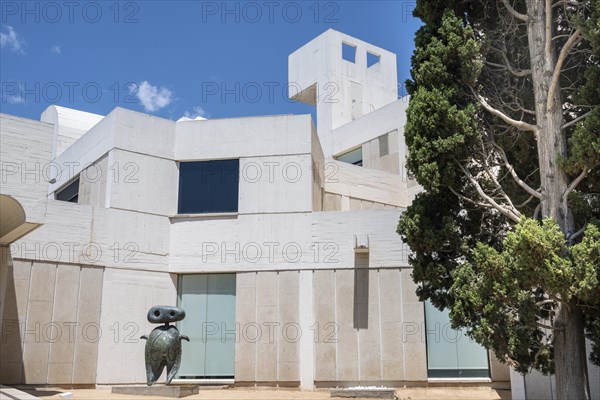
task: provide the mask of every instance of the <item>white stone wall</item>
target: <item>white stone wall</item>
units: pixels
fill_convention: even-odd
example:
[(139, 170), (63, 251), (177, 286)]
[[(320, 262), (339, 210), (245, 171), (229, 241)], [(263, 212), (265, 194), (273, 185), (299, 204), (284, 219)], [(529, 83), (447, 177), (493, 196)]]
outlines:
[(0, 345), (0, 380), (5, 384), (55, 384), (62, 385), (95, 383), (98, 357), (98, 341), (101, 335), (99, 322), (102, 297), (103, 268), (59, 263), (34, 262), (26, 260), (15, 260), (8, 267), (6, 293), (2, 324), (3, 336)]
[[(107, 268), (104, 275), (102, 308), (99, 322), (102, 334), (98, 343), (98, 351), (101, 356), (98, 360), (98, 368), (96, 382), (99, 384), (146, 383), (144, 351), (146, 341), (139, 337), (144, 334), (148, 334), (158, 325), (149, 323), (146, 316), (149, 309), (156, 305), (177, 305), (177, 281), (175, 276), (164, 273), (128, 270)], [(164, 382), (165, 372), (159, 381)]]
[[(332, 157), (332, 130), (350, 122), (356, 118), (352, 110), (358, 106), (360, 110), (359, 115), (366, 115), (398, 99), (396, 63), (396, 55), (383, 49), (339, 32), (329, 29), (291, 54), (288, 60), (289, 97), (310, 104), (317, 105), (317, 129), (325, 157)], [(356, 46), (355, 64), (342, 59), (342, 42)], [(380, 55), (380, 63), (367, 69), (366, 55), (368, 51)], [(356, 94), (352, 90), (352, 85), (360, 88), (361, 97), (353, 98)]]
[[(365, 265), (358, 265), (356, 269), (325, 270), (309, 271), (311, 287), (299, 285), (302, 272), (296, 271), (241, 273), (237, 274), (237, 320), (239, 324), (239, 340), (236, 345), (236, 384), (298, 385), (301, 381), (306, 381), (305, 388), (338, 385), (400, 384), (426, 381), (427, 377), (423, 307), (414, 294), (414, 286), (408, 269), (362, 269)], [(304, 304), (313, 304), (301, 321), (300, 315)]]
[(49, 180), (55, 169), (50, 165), (52, 148), (53, 126), (49, 124), (4, 114), (0, 114), (0, 194), (9, 195), (19, 202), (25, 211), (27, 223), (40, 224), (45, 222), (46, 206), (46, 197)]

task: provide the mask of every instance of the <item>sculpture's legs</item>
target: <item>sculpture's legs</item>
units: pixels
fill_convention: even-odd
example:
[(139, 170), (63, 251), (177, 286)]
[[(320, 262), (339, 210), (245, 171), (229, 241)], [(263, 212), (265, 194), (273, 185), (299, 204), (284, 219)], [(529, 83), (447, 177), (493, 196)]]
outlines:
[[(167, 368), (167, 384), (170, 384), (171, 380), (175, 377), (179, 369), (181, 362), (181, 346), (178, 342), (169, 352), (166, 362)], [(179, 337), (178, 340), (182, 340)]]
[(177, 373), (179, 369), (181, 359), (181, 355), (180, 355), (173, 361), (169, 360), (167, 363), (167, 384), (170, 384), (172, 380), (175, 376)]
[(156, 361), (152, 362), (147, 360), (146, 365), (147, 385), (150, 386), (156, 382), (159, 378), (165, 366), (165, 361)]

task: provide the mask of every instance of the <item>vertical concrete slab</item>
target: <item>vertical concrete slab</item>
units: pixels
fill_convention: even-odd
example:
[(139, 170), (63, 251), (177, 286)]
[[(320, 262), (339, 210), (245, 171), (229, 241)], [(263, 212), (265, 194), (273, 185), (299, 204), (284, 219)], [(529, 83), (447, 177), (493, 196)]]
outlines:
[(537, 399), (556, 400), (556, 391), (553, 376), (549, 375), (546, 376), (535, 370), (525, 376), (526, 381), (525, 386), (525, 399)]
[(385, 209), (385, 204), (376, 202), (374, 202), (373, 205), (373, 209), (376, 210), (380, 210)]
[(281, 334), (276, 336), (279, 342), (278, 347), (278, 374), (277, 381), (282, 382), (295, 382), (300, 380), (299, 373), (299, 341), (301, 340), (302, 332), (299, 319), (299, 271), (283, 271), (278, 274), (279, 319), (278, 320)]
[(359, 199), (354, 198), (350, 198), (350, 211), (360, 211), (361, 209), (361, 200)]
[(336, 321), (338, 330), (337, 359), (337, 381), (356, 381), (360, 380), (359, 371), (358, 366), (360, 362), (358, 350), (358, 335), (357, 331), (354, 327), (354, 297), (355, 293), (354, 282), (354, 270), (336, 270)]
[(299, 345), (300, 373), (300, 386), (301, 390), (314, 390), (315, 372), (315, 348), (313, 331), (315, 323), (314, 296), (314, 275), (313, 271), (307, 270), (299, 271), (299, 320), (302, 331), (302, 334)]
[(367, 318), (368, 324), (367, 328), (358, 330), (359, 337), (360, 365), (360, 380), (369, 382), (381, 380), (381, 352), (380, 319), (379, 294), (379, 271), (374, 269), (369, 269), (369, 289), (367, 298), (368, 302), (367, 306), (368, 314)]
[[(97, 384), (138, 383), (146, 383), (146, 377), (144, 363), (144, 353), (145, 341), (140, 339), (140, 335), (150, 333), (155, 326), (147, 321), (147, 312), (153, 306), (159, 304), (173, 306), (177, 304), (177, 281), (176, 276), (161, 272), (135, 271), (106, 268), (103, 277), (101, 318), (100, 322), (102, 333), (99, 343), (97, 380)], [(93, 331), (90, 327), (89, 334), (93, 336)]]
[(510, 368), (511, 392), (511, 396), (512, 400), (526, 400), (525, 379), (523, 375), (517, 372), (512, 368)]
[(324, 211), (340, 211), (341, 209), (341, 195), (337, 194), (328, 193), (324, 193), (324, 202), (323, 207)]
[(78, 328), (78, 334), (77, 341), (75, 345), (73, 368), (73, 384), (87, 384), (96, 383), (96, 377), (98, 358), (98, 343), (102, 335), (102, 330), (100, 324), (100, 316), (102, 300), (103, 278), (104, 268), (83, 267), (81, 271), (79, 289)]
[(392, 162), (390, 155), (389, 154), (380, 158), (380, 169), (383, 171), (392, 173), (392, 166), (391, 162)]
[(2, 335), (0, 342), (0, 381), (5, 384), (14, 384), (23, 383), (22, 379), (23, 361), (23, 342), (25, 325), (27, 314), (27, 308), (31, 274), (32, 261), (24, 261), (14, 260), (11, 267), (8, 267), (2, 327)]
[(261, 272), (257, 274), (257, 286), (256, 293), (257, 301), (256, 305), (257, 309), (257, 322), (261, 331), (261, 336), (257, 344), (256, 382), (276, 382), (277, 378), (277, 347), (278, 345), (277, 336), (280, 332), (277, 326), (278, 322), (278, 277), (276, 272)]
[(337, 379), (336, 374), (337, 365), (336, 358), (336, 341), (340, 338), (331, 338), (326, 336), (329, 332), (324, 329), (331, 327), (337, 328), (336, 318), (335, 301), (335, 271), (331, 270), (316, 270), (313, 275), (315, 324), (313, 326), (313, 331), (304, 333), (311, 336), (314, 341), (315, 361), (315, 381), (334, 381)]
[(256, 324), (256, 284), (257, 274), (254, 272), (250, 273), (236, 273), (236, 321), (239, 326), (239, 333), (235, 348), (235, 378), (236, 382), (254, 382), (256, 374), (256, 342), (253, 335), (255, 331), (250, 324)]
[(25, 384), (42, 384), (46, 383), (48, 368), (48, 358), (50, 347), (49, 337), (52, 319), (54, 294), (57, 264), (51, 263), (42, 263), (34, 262), (32, 266), (26, 327), (24, 333), (24, 355), (23, 359)]
[(498, 359), (493, 351), (489, 351), (490, 369), (491, 375), (491, 379), (496, 382), (503, 381), (510, 381), (510, 369), (507, 363), (501, 363), (499, 359)]
[(7, 282), (9, 278), (9, 269), (12, 274), (12, 257), (11, 252), (9, 247), (1, 244), (0, 249), (0, 332), (3, 325), (3, 316), (4, 308), (6, 300), (6, 294)]
[(424, 307), (423, 303), (419, 301), (415, 293), (416, 285), (412, 280), (410, 273), (410, 269), (401, 269), (402, 303), (402, 320), (403, 332), (402, 337), (405, 359), (407, 362), (407, 367), (405, 370), (405, 379), (408, 381), (427, 381), (427, 365), (425, 335), (424, 312)]
[[(394, 153), (390, 154), (390, 164), (391, 164), (390, 168), (390, 172), (396, 174), (400, 175), (403, 167), (401, 166), (400, 162), (399, 153)], [(405, 176), (403, 176), (403, 182), (406, 182)]]
[(371, 157), (370, 158), (371, 152), (371, 141), (369, 141), (362, 144), (363, 165), (366, 168), (372, 168)]
[(104, 155), (103, 157), (82, 171), (80, 175), (79, 198), (79, 203), (82, 204), (93, 205), (103, 207), (105, 206), (107, 179), (115, 179), (111, 174), (113, 171), (108, 170), (108, 156)]
[(373, 202), (371, 201), (362, 200), (361, 203), (361, 210), (369, 210), (373, 209)]
[(391, 154), (395, 153), (399, 153), (399, 141), (398, 130), (396, 129), (388, 133), (389, 147), (389, 153)]
[(342, 195), (341, 198), (340, 210), (343, 211), (349, 211), (351, 206), (350, 205), (350, 198), (351, 197)]
[(404, 380), (404, 354), (403, 352), (401, 322), (402, 295), (400, 285), (400, 269), (385, 269), (380, 271), (379, 278), (380, 288), (379, 299), (381, 310), (381, 318), (380, 322), (381, 336), (382, 370), (382, 380), (387, 381), (400, 381)]
[(368, 156), (370, 158), (371, 162), (372, 168), (376, 168), (378, 167), (377, 162), (377, 160), (378, 162), (380, 157), (379, 148), (379, 143), (378, 138), (376, 138), (370, 141), (370, 150)]
[(57, 269), (56, 290), (54, 301), (54, 311), (53, 322), (58, 333), (58, 337), (50, 343), (50, 350), (48, 370), (48, 384), (72, 384), (73, 363), (75, 346), (75, 332), (76, 330), (80, 275), (81, 266), (65, 265), (59, 264)]
[[(590, 394), (592, 400), (600, 400), (600, 367), (592, 364), (588, 357), (587, 367), (588, 365), (588, 377), (590, 388)], [(587, 354), (590, 354), (592, 350), (592, 342), (586, 339), (586, 344)]]

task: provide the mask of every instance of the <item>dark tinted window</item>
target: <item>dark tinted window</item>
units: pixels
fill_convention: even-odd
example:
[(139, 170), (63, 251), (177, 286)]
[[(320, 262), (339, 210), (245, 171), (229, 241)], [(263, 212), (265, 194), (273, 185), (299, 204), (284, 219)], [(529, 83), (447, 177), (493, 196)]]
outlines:
[(55, 197), (56, 200), (78, 203), (79, 179), (79, 177), (72, 182), (56, 192)]
[(239, 172), (239, 160), (235, 160), (222, 160), (191, 162), (180, 162), (179, 167), (179, 200), (178, 211), (181, 214), (223, 212), (238, 212)]

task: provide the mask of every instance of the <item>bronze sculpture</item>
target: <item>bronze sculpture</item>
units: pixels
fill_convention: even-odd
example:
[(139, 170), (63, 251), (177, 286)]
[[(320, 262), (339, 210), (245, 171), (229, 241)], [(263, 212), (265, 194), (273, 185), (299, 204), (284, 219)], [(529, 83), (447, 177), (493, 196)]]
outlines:
[(170, 322), (182, 321), (185, 317), (185, 311), (179, 308), (170, 306), (154, 306), (148, 311), (147, 318), (150, 323), (164, 323), (164, 325), (158, 326), (148, 335), (141, 336), (141, 338), (147, 340), (145, 347), (145, 361), (147, 380), (147, 385), (152, 386), (160, 376), (165, 366), (167, 369), (167, 380), (166, 384), (169, 384), (177, 373), (181, 362), (181, 340), (190, 340), (187, 336), (181, 335), (175, 325), (169, 325)]

